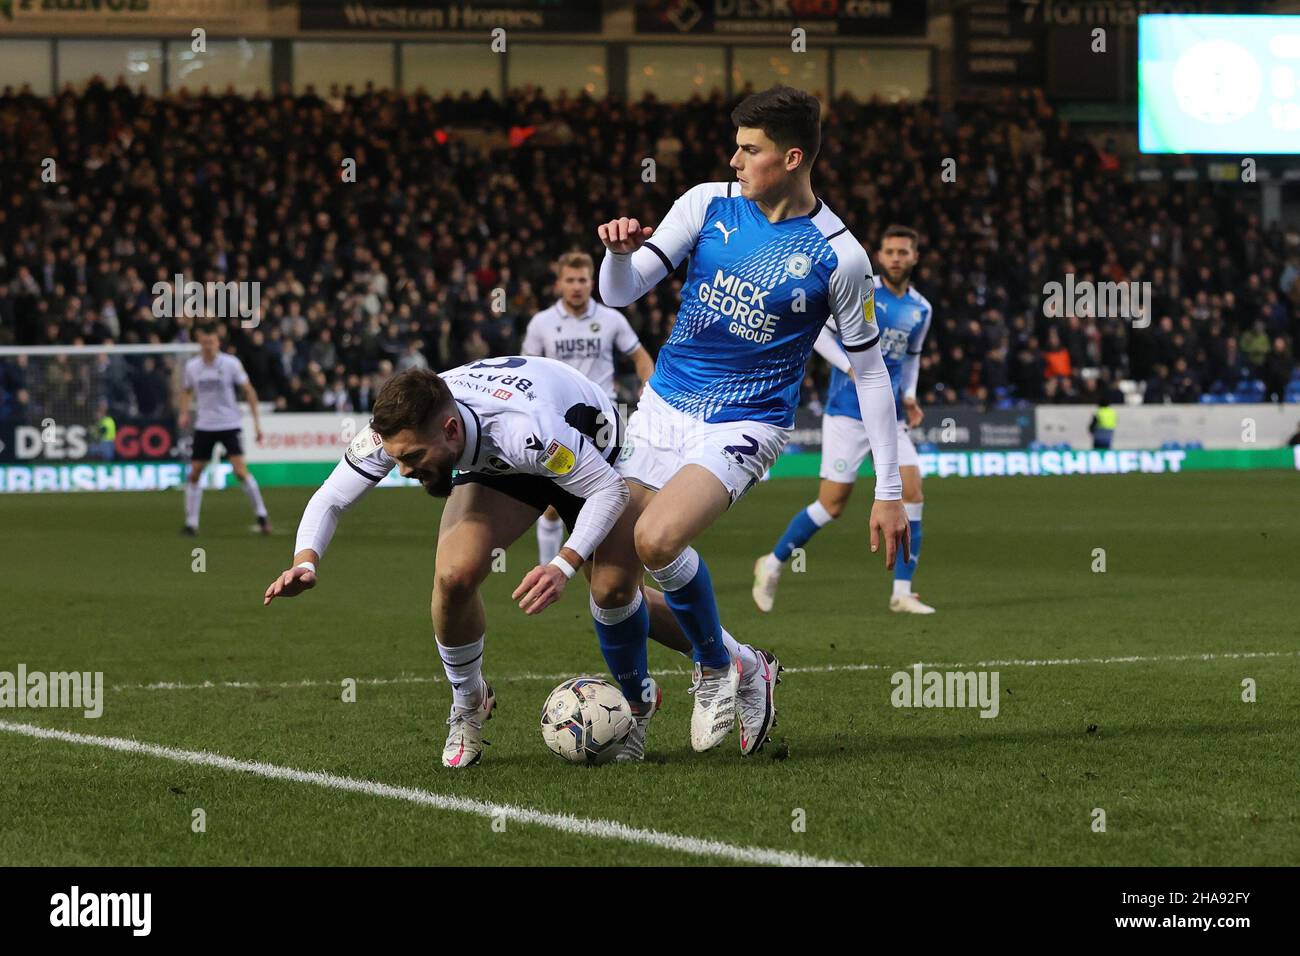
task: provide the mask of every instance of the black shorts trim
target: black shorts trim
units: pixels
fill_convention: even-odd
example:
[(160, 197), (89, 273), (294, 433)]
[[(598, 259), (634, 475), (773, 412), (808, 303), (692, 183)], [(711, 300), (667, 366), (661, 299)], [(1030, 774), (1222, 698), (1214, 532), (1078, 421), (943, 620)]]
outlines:
[(547, 507), (554, 507), (567, 528), (571, 531), (583, 504), (584, 500), (566, 491), (551, 479), (539, 475), (523, 474), (490, 475), (477, 472), (459, 472), (453, 480), (453, 487), (469, 484), (478, 484), (492, 489), (541, 512), (545, 511)]
[(240, 429), (220, 430), (209, 431), (196, 429), (193, 435), (191, 460), (205, 462), (211, 459), (215, 446), (219, 443), (223, 448), (226, 457), (240, 456), (244, 455), (240, 435)]
[[(520, 474), (494, 475), (466, 471), (457, 473), (453, 480), (453, 487), (472, 483), (484, 485), (538, 510), (544, 512), (547, 507), (553, 507), (560, 516), (566, 527), (571, 531), (585, 500), (568, 492), (552, 479), (540, 475)], [(620, 443), (610, 448), (604, 459), (612, 466), (618, 459), (622, 450)]]

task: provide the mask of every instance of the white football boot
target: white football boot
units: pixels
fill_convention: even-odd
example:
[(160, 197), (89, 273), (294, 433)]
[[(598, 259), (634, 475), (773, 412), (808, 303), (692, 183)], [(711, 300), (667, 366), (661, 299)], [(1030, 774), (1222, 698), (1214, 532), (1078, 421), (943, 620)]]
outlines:
[(754, 580), (752, 590), (752, 597), (759, 610), (766, 613), (772, 610), (780, 576), (781, 566), (778, 562), (774, 570), (768, 560), (771, 555), (767, 554), (757, 559), (754, 569)]
[(491, 718), (496, 703), (494, 693), (490, 685), (484, 679), (481, 700), (476, 708), (462, 708), (453, 703), (447, 723), (450, 728), (442, 756), (442, 763), (445, 767), (459, 769), (471, 766), (480, 760), (483, 748), (488, 742), (483, 740), (482, 729), (484, 722)]
[(742, 671), (738, 687), (737, 711), (740, 728), (740, 742), (742, 755), (751, 755), (758, 752), (769, 739), (769, 733), (776, 723), (776, 711), (774, 703), (775, 686), (781, 682), (780, 674), (783, 668), (775, 655), (770, 652), (749, 646), (759, 661), (758, 666), (746, 672)]
[(691, 725), (691, 740), (693, 749), (700, 753), (717, 746), (729, 735), (735, 722), (737, 692), (741, 669), (738, 661), (732, 659), (731, 664), (725, 671), (704, 670), (697, 661), (694, 670), (694, 680), (688, 692), (695, 696)]
[(936, 609), (920, 601), (918, 594), (912, 593), (907, 595), (897, 596), (892, 596), (889, 603), (889, 609), (894, 612), (926, 615), (936, 613)]
[[(631, 704), (634, 718), (634, 724), (625, 741), (622, 749), (615, 757), (616, 762), (638, 762), (644, 760), (646, 732), (650, 721), (656, 714), (662, 703), (662, 688), (652, 680), (653, 698), (649, 704)], [(639, 707), (645, 707), (644, 711), (639, 711)]]

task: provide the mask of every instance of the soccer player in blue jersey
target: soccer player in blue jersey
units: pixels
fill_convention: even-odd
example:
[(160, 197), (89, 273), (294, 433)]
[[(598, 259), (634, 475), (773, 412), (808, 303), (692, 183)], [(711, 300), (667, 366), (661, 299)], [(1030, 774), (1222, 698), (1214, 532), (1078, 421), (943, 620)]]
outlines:
[(601, 225), (597, 231), (606, 248), (599, 274), (600, 295), (610, 307), (626, 307), (690, 259), (678, 315), (628, 430), (617, 469), (629, 483), (631, 501), (595, 555), (591, 581), (592, 610), (606, 662), (638, 712), (633, 745), (643, 750), (646, 728), (661, 698), (646, 665), (647, 610), (640, 588), (648, 569), (695, 650), (691, 744), (699, 752), (721, 744), (739, 718), (741, 751), (749, 755), (761, 749), (776, 716), (773, 695), (780, 667), (774, 655), (739, 643), (722, 627), (708, 569), (691, 543), (759, 481), (789, 439), (805, 363), (825, 322), (834, 319), (847, 354), (866, 429), (877, 456), (876, 501), (870, 517), (872, 551), (883, 536), (887, 566), (893, 568), (896, 551), (906, 558), (908, 528), (898, 475), (893, 393), (878, 343), (871, 268), (866, 252), (835, 213), (814, 195), (809, 174), (820, 145), (820, 104), (814, 96), (786, 86), (748, 96), (733, 112), (737, 147), (729, 162), (737, 181), (701, 183), (681, 195), (657, 228), (623, 217)]
[[(923, 421), (923, 413), (915, 398), (920, 356), (933, 312), (929, 303), (909, 282), (918, 257), (918, 233), (909, 227), (894, 224), (884, 231), (878, 256), (884, 276), (876, 276), (874, 297), (877, 324), (881, 331), (881, 346), (893, 387), (897, 412), (898, 462), (911, 539), (910, 558), (896, 563), (890, 606), (891, 611), (918, 614), (935, 613), (911, 589), (922, 542), (922, 481), (918, 456), (907, 430)], [(872, 446), (863, 421), (846, 354), (828, 326), (814, 347), (833, 365), (822, 429), (822, 459), (818, 499), (794, 517), (773, 550), (756, 561), (752, 596), (760, 611), (772, 611), (781, 569), (796, 548), (802, 548), (820, 528), (841, 515), (850, 497), (858, 470)]]

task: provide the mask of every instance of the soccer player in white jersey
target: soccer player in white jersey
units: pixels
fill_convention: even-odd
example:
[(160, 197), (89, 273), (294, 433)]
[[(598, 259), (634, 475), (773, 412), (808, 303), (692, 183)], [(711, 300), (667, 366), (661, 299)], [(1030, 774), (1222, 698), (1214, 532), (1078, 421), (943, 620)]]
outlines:
[(774, 687), (780, 667), (774, 656), (730, 639), (721, 626), (709, 571), (690, 543), (742, 497), (774, 462), (789, 438), (805, 364), (824, 322), (833, 317), (848, 353), (867, 431), (877, 455), (876, 501), (870, 517), (872, 551), (883, 534), (887, 566), (892, 568), (896, 549), (907, 555), (907, 520), (901, 503), (892, 389), (877, 342), (870, 261), (842, 221), (813, 194), (809, 172), (820, 145), (820, 104), (814, 96), (786, 86), (748, 96), (733, 112), (737, 148), (730, 161), (738, 181), (702, 183), (680, 197), (657, 228), (623, 217), (598, 226), (606, 251), (599, 274), (601, 299), (616, 308), (634, 302), (690, 257), (678, 315), (637, 411), (629, 421), (626, 446), (617, 466), (632, 491), (629, 506), (596, 554), (591, 583), (601, 644), (627, 648), (627, 663), (644, 661), (647, 622), (638, 585), (646, 569), (664, 590), (666, 600), (694, 648), (695, 672), (691, 741), (695, 750), (708, 750), (724, 741), (739, 717), (741, 752), (750, 755), (761, 748), (775, 719)]
[[(920, 357), (931, 320), (932, 306), (909, 281), (918, 259), (919, 234), (908, 226), (893, 225), (884, 230), (878, 255), (884, 276), (876, 276), (874, 301), (883, 354), (896, 396), (899, 468), (910, 534), (910, 559), (896, 562), (889, 608), (897, 613), (934, 614), (934, 608), (922, 602), (912, 588), (922, 544), (922, 480), (919, 457), (907, 429), (918, 426), (925, 417), (916, 399)], [(782, 567), (796, 548), (803, 548), (818, 530), (841, 515), (848, 502), (861, 465), (871, 448), (852, 383), (847, 356), (829, 323), (819, 337), (814, 349), (833, 365), (822, 427), (822, 458), (818, 499), (795, 515), (771, 552), (757, 559), (752, 594), (758, 609), (767, 613), (772, 610)]]
[[(440, 374), (414, 367), (391, 378), (378, 393), (370, 424), (353, 439), (340, 463), (308, 502), (298, 529), (292, 567), (281, 573), (265, 592), (264, 604), (301, 593), (317, 584), (317, 569), (342, 514), (396, 467), (403, 476), (417, 478), (432, 497), (448, 497), (440, 522), (431, 609), (436, 645), (453, 692), (442, 764), (453, 769), (471, 766), (482, 757), (484, 723), (491, 715), (497, 699), (482, 675), (486, 620), (479, 588), (489, 573), (495, 548), (507, 549), (548, 506), (555, 506), (572, 533), (552, 562), (529, 570), (513, 595), (526, 613), (535, 615), (560, 598), (576, 569), (584, 565), (620, 515), (628, 499), (627, 485), (610, 464), (619, 452), (618, 418), (606, 393), (567, 365), (544, 358), (509, 356), (468, 364)], [(655, 617), (654, 638), (687, 654), (691, 649), (657, 591), (644, 597)], [(647, 721), (659, 704), (657, 689), (652, 682), (634, 687), (633, 709)], [(633, 760), (643, 757), (633, 741), (618, 758)]]
[[(557, 261), (556, 302), (533, 316), (527, 327), (521, 351), (526, 355), (537, 355), (561, 361), (580, 371), (614, 398), (615, 355), (625, 356), (632, 361), (642, 387), (654, 371), (653, 361), (623, 314), (598, 303), (592, 297), (594, 266), (592, 258), (584, 252), (568, 252)], [(548, 507), (537, 525), (539, 563), (546, 564), (558, 553), (565, 533), (564, 525), (555, 509)]]
[(185, 489), (185, 522), (181, 533), (192, 536), (198, 533), (203, 490), (200, 484), (202, 472), (210, 460), (216, 445), (220, 444), (252, 506), (260, 533), (270, 534), (272, 529), (258, 483), (246, 466), (241, 440), (242, 420), (236, 397), (238, 388), (250, 407), (257, 443), (263, 440), (256, 392), (238, 358), (219, 350), (219, 338), (215, 326), (203, 326), (197, 334), (201, 354), (188, 360), (184, 367), (178, 422), (181, 429), (188, 427), (192, 403), (196, 407), (190, 469)]

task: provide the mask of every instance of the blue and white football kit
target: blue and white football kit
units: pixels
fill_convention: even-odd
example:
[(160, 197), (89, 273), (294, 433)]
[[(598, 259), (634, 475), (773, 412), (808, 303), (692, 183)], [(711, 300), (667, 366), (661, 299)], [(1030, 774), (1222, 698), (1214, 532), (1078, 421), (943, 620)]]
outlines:
[[(876, 276), (874, 296), (877, 322), (881, 336), (881, 349), (894, 391), (900, 466), (919, 466), (919, 458), (909, 435), (902, 400), (915, 397), (919, 368), (919, 359), (930, 324), (933, 307), (913, 286), (901, 296), (896, 295)], [(870, 441), (862, 424), (861, 411), (851, 378), (837, 364), (847, 369), (847, 360), (837, 341), (827, 345), (825, 336), (818, 341), (817, 351), (833, 362), (822, 428), (821, 478), (842, 483), (853, 483), (862, 464), (870, 450)]]
[[(833, 320), (848, 353), (868, 430), (878, 451), (877, 498), (900, 499), (892, 391), (879, 348), (872, 296), (874, 289), (868, 255), (839, 218), (819, 200), (810, 214), (772, 223), (734, 181), (699, 184), (682, 195), (642, 247), (627, 255), (607, 251), (600, 266), (599, 289), (605, 303), (618, 308), (633, 302), (690, 258), (677, 318), (636, 413), (630, 418), (623, 455), (615, 467), (628, 480), (658, 491), (687, 464), (700, 465), (718, 478), (735, 504), (768, 470), (789, 439), (806, 362), (827, 319)], [(696, 665), (717, 672), (732, 663), (724, 641), (708, 570), (693, 548), (688, 547), (664, 569), (649, 569), (695, 650)], [(603, 647), (645, 641), (639, 606), (623, 624), (639, 621), (625, 633), (597, 619)], [(715, 726), (701, 745), (693, 718), (692, 737), (697, 750), (712, 746), (722, 728)], [(617, 676), (621, 670), (606, 653)]]
[[(874, 294), (876, 317), (881, 337), (881, 348), (893, 389), (897, 427), (898, 465), (919, 467), (919, 458), (909, 434), (902, 399), (915, 398), (920, 357), (933, 312), (929, 302), (912, 286), (898, 296), (876, 276)], [(829, 322), (815, 343), (815, 350), (831, 363), (832, 369), (822, 427), (821, 479), (844, 484), (855, 483), (860, 466), (872, 449), (872, 441), (863, 423), (858, 396), (852, 384), (847, 356)], [(761, 610), (770, 611), (781, 566), (834, 517), (818, 500), (796, 514), (769, 555), (760, 558), (755, 569), (754, 599)], [(908, 560), (900, 555), (895, 566), (895, 597), (909, 595), (922, 543), (922, 502), (909, 502), (904, 505), (909, 520), (910, 544)]]
[[(870, 363), (864, 388), (886, 388), (871, 300), (874, 289), (868, 256), (838, 217), (819, 201), (811, 214), (771, 223), (753, 201), (743, 198), (736, 182), (699, 184), (680, 197), (643, 247), (630, 255), (607, 253), (600, 267), (600, 293), (607, 303), (627, 304), (644, 294), (690, 256), (689, 271), (677, 317), (637, 413), (631, 418), (619, 470), (627, 479), (658, 490), (687, 463), (701, 465), (717, 476), (735, 502), (767, 471), (789, 439), (806, 362), (825, 321), (833, 320), (847, 349)], [(877, 486), (878, 498), (901, 497), (896, 471), (890, 474), (888, 448)], [(888, 446), (894, 439), (892, 408), (877, 399), (877, 430), (888, 430)]]

